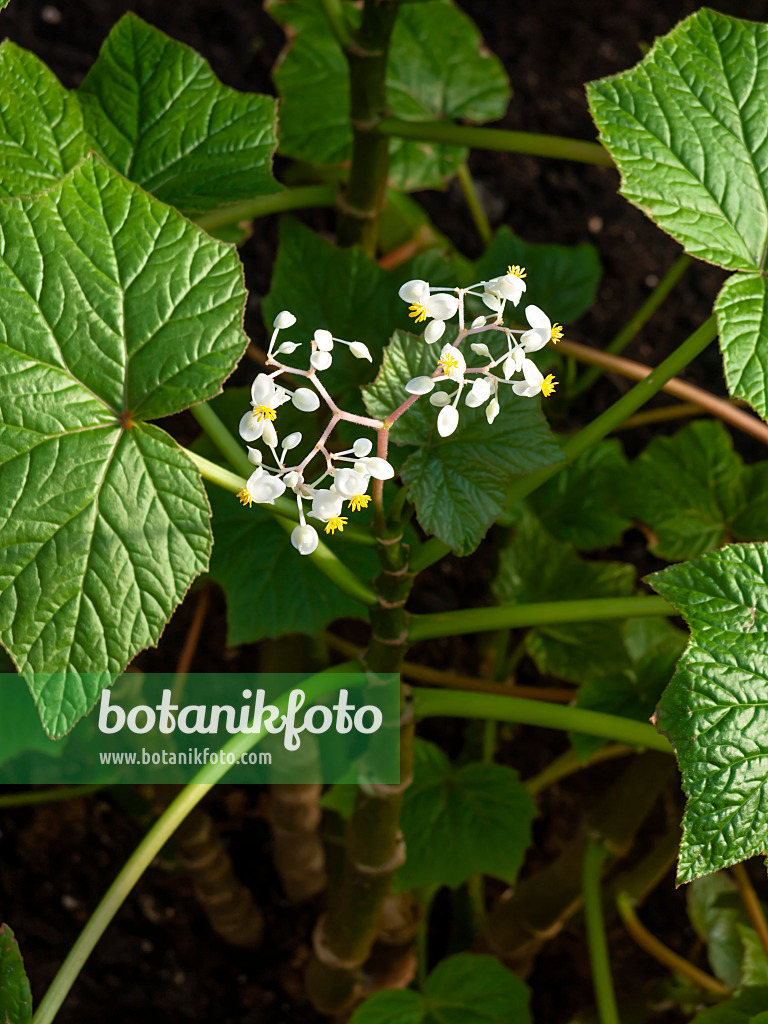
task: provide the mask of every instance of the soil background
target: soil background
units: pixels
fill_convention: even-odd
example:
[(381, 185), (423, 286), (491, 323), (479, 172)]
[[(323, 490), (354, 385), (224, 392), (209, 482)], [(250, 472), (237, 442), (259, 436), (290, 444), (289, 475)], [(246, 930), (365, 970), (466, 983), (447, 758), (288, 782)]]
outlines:
[[(265, 908), (269, 938), (257, 956), (232, 952), (211, 934), (169, 849), (146, 874), (89, 960), (57, 1020), (62, 1024), (96, 1024), (105, 1021), (216, 1021), (220, 1024), (306, 1024), (319, 1019), (300, 997), (300, 977), (316, 906), (296, 911), (286, 906), (269, 860), (269, 832), (263, 817), (264, 793), (221, 786), (207, 803), (230, 845), (239, 873)], [(634, 65), (651, 42), (701, 5), (686, 0), (614, 2), (606, 0), (542, 0), (524, 5), (487, 0), (458, 0), (508, 69), (515, 94), (502, 127), (594, 139), (582, 84)], [(498, 153), (475, 153), (470, 163), (494, 226), (507, 224), (528, 241), (596, 244), (605, 271), (596, 306), (568, 334), (576, 340), (604, 346), (675, 260), (680, 248), (617, 194), (618, 176), (612, 169)], [(117, 795), (110, 793), (68, 803), (0, 812), (0, 920), (9, 921), (19, 937), (37, 1001), (104, 891), (142, 835), (142, 827)], [(69, 88), (79, 85), (114, 22), (128, 9), (203, 53), (224, 83), (241, 90), (273, 92), (269, 72), (283, 45), (283, 34), (255, 0), (60, 0), (54, 5), (32, 0), (14, 0), (0, 16), (0, 33), (41, 56)], [(592, 1000), (589, 967), (582, 930), (567, 928), (540, 959), (531, 979), (537, 1024), (565, 1024)], [(628, 350), (629, 356), (655, 365), (707, 317), (725, 274), (716, 268), (697, 263)], [(532, 861), (552, 856), (577, 819), (592, 788), (615, 773), (605, 765), (547, 791)], [(449, 559), (426, 577), (414, 600), (419, 611), (476, 604), (487, 568), (482, 554), (468, 564)], [(277, 220), (264, 220), (242, 251), (251, 297), (247, 325), (252, 337), (260, 337), (259, 297), (267, 291), (276, 248)], [(674, 896), (671, 877), (643, 910), (648, 925), (679, 952), (689, 953), (696, 940), (686, 921), (683, 895)], [(481, 247), (457, 188), (422, 195), (434, 222), (469, 256), (477, 255)], [(253, 657), (252, 651), (224, 649), (224, 601), (214, 593), (194, 668), (228, 670)], [(609, 937), (619, 993), (631, 993), (660, 976), (657, 968), (612, 922)], [(563, 738), (527, 729), (510, 760), (528, 776), (562, 749)], [(173, 670), (195, 609), (194, 592), (171, 622), (156, 653), (148, 656), (153, 670)], [(415, 654), (435, 665), (476, 671), (477, 652), (466, 643), (447, 640)], [(613, 377), (604, 379), (574, 410), (575, 420), (592, 417), (629, 386)], [(695, 382), (724, 395), (718, 352), (713, 345), (686, 374)], [(744, 18), (768, 21), (768, 1), (719, 2), (719, 11)], [(641, 536), (630, 530), (623, 547), (609, 554), (651, 569)], [(760, 454), (756, 442), (735, 434), (736, 447), (750, 462)], [(654, 1022), (686, 1019), (660, 1001)], [(649, 432), (624, 436), (630, 455), (649, 440)], [(329, 214), (307, 214), (314, 226), (333, 229)], [(445, 725), (444, 738), (450, 750), (456, 726)], [(444, 952), (437, 936), (433, 952)]]

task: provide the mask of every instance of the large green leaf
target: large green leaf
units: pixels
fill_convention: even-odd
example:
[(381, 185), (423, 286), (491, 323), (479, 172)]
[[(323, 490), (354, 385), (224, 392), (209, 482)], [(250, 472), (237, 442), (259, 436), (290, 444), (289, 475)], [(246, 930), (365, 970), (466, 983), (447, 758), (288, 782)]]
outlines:
[(437, 745), (423, 741), (417, 743), (413, 782), (405, 793), (401, 822), (407, 850), (407, 861), (397, 872), (394, 885), (399, 892), (430, 885), (447, 885), (455, 888), (477, 873), (487, 874), (513, 885), (531, 839), (531, 824), (536, 812), (535, 804), (513, 769), (492, 763), (476, 763), (455, 767)]
[(708, 1008), (697, 1014), (691, 1024), (768, 1024), (768, 987), (746, 988), (730, 1000)]
[(443, 960), (430, 974), (421, 993), (412, 990), (376, 992), (356, 1009), (349, 1024), (530, 1024), (529, 995), (525, 984), (492, 957), (462, 953)]
[(655, 438), (634, 462), (621, 490), (621, 506), (623, 511), (646, 524), (653, 533), (651, 551), (671, 562), (689, 558), (717, 547), (728, 539), (759, 540), (768, 538), (768, 462), (746, 467), (733, 447), (730, 435), (720, 421), (700, 421), (689, 424), (673, 436)]
[(196, 51), (170, 38), (131, 13), (126, 15), (112, 29), (97, 60), (77, 91), (87, 127), (99, 150), (113, 167), (166, 202), (186, 211), (203, 211), (227, 202), (273, 192), (280, 188), (270, 174), (275, 142), (275, 101), (271, 97), (237, 92), (221, 84), (208, 64)]
[[(582, 560), (570, 545), (557, 540), (547, 533), (533, 514), (526, 510), (511, 542), (501, 554), (494, 592), (502, 603), (524, 604), (543, 601), (628, 596), (634, 589), (634, 566), (616, 562)], [(575, 682), (587, 682), (595, 676), (619, 671), (627, 665), (628, 659), (620, 622), (598, 622), (537, 627), (529, 632), (526, 641), (528, 651), (541, 671)]]
[[(486, 50), (472, 21), (448, 0), (426, 4), (407, 5), (399, 12), (392, 36), (387, 75), (387, 99), (392, 115), (408, 120), (463, 119), (478, 122), (498, 119), (504, 114), (510, 95), (507, 77), (499, 61)], [(352, 136), (349, 118), (349, 77), (347, 63), (320, 5), (312, 0), (271, 0), (267, 6), (273, 17), (286, 28), (290, 43), (273, 73), (282, 100), (280, 142), (281, 152), (312, 164), (340, 164), (349, 158)], [(395, 187), (410, 190), (438, 185), (453, 173), (466, 155), (465, 148), (394, 139), (390, 145), (390, 178)], [(359, 16), (352, 3), (343, 3), (344, 11), (350, 23), (357, 23)]]
[(649, 576), (648, 581), (679, 610), (692, 630), (692, 639), (658, 708), (658, 726), (675, 746), (687, 799), (677, 879), (683, 882), (733, 864), (765, 850), (768, 845), (768, 573), (768, 543), (732, 545)]
[[(511, 391), (501, 396), (501, 411), (492, 426), (488, 425), (484, 409), (468, 409), (462, 405), (459, 428), (450, 436), (442, 439), (436, 432), (437, 412), (424, 397), (413, 405), (394, 426), (391, 437), (399, 444), (418, 444), (417, 450), (408, 457), (401, 470), (402, 481), (408, 486), (421, 526), (461, 554), (468, 554), (477, 547), (487, 530), (506, 506), (506, 493), (514, 476), (557, 462), (562, 456), (547, 427), (538, 402), (512, 395)], [(406, 399), (405, 384), (411, 377), (433, 373), (440, 351), (412, 335), (398, 330), (386, 350), (381, 370), (373, 384), (363, 390), (367, 407), (372, 416), (386, 415)]]
[(217, 242), (91, 155), (48, 194), (0, 202), (0, 460), (3, 482), (0, 500), (0, 639), (31, 683), (47, 731), (61, 736), (93, 705), (101, 688), (141, 649), (156, 642), (165, 623), (195, 577), (206, 568), (210, 549), (209, 506), (196, 469), (168, 435), (143, 421), (173, 413), (213, 395), (236, 364), (247, 342), (241, 328), (245, 296), (240, 265), (233, 247)]
[(78, 162), (86, 155), (91, 146), (84, 129), (82, 112), (76, 97), (65, 89), (47, 66), (31, 53), (6, 40), (0, 46), (0, 94), (5, 98), (0, 126), (0, 160), (3, 170), (0, 182), (0, 197), (34, 194), (54, 185)]
[(726, 281), (715, 303), (725, 375), (730, 393), (735, 397), (745, 399), (764, 419), (768, 419), (768, 318), (766, 280), (762, 275), (736, 274)]
[(0, 924), (0, 1019), (3, 1024), (28, 1024), (32, 1017), (32, 999), (30, 987), (17, 941), (11, 928), (6, 924)]
[[(474, 281), (492, 278), (505, 273), (508, 265), (523, 266), (526, 271), (526, 291), (521, 305), (532, 303), (545, 310), (552, 320), (566, 324), (576, 320), (594, 304), (602, 272), (597, 250), (587, 243), (576, 246), (565, 246), (553, 244), (537, 244), (525, 242), (506, 227), (501, 227), (487, 250), (474, 264)], [(507, 311), (509, 319), (515, 316), (510, 306)]]

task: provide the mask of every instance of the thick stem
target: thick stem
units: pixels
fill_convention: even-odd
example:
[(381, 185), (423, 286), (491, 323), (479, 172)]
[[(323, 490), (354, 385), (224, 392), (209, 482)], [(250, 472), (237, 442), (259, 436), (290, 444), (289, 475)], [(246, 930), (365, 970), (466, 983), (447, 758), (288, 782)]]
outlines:
[(377, 130), (381, 135), (488, 150), (520, 153), (543, 157), (549, 157), (593, 164), (613, 166), (613, 162), (607, 151), (598, 143), (532, 133), (470, 126), (444, 121), (425, 122), (405, 121), (389, 116), (378, 124)]
[(338, 197), (338, 240), (341, 245), (359, 245), (371, 255), (375, 255), (378, 233), (378, 223), (386, 192), (389, 155), (389, 139), (375, 130), (387, 110), (386, 71), (390, 40), (398, 8), (396, 0), (364, 0), (361, 24), (345, 51), (349, 65), (351, 102), (350, 113), (353, 135), (352, 159), (346, 192)]
[(324, 849), (319, 830), (321, 818), (320, 798), (323, 786), (318, 783), (302, 784), (272, 784), (270, 792), (269, 818), (273, 835), (273, 859), (287, 898), (291, 903), (298, 903), (308, 899), (324, 889), (326, 882)]
[(210, 233), (244, 222), (248, 223), (255, 218), (302, 208), (334, 206), (336, 193), (334, 186), (329, 185), (313, 185), (283, 190), (279, 192), (231, 204), (198, 216), (194, 219), (199, 226)]
[(600, 1024), (620, 1024), (611, 970), (607, 939), (603, 916), (601, 892), (601, 877), (604, 865), (609, 855), (605, 846), (597, 840), (591, 838), (587, 840), (582, 869), (582, 895), (594, 990), (597, 1005)]

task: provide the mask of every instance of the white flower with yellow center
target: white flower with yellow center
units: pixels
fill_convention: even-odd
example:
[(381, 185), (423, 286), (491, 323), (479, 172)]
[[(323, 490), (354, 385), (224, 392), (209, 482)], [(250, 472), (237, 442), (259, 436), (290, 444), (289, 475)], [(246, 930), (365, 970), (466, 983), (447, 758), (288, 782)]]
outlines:
[(546, 314), (538, 306), (530, 305), (525, 308), (525, 314), (531, 329), (522, 334), (520, 340), (525, 352), (534, 352), (539, 350), (551, 341), (555, 344), (562, 339), (564, 329), (556, 322), (553, 326)]
[(425, 329), (424, 339), (429, 344), (436, 342), (445, 331), (445, 321), (451, 319), (459, 309), (459, 300), (457, 295), (442, 291), (432, 292), (428, 282), (418, 279), (406, 282), (399, 290), (399, 297), (409, 304), (409, 316), (418, 324), (431, 320)]
[(286, 491), (286, 484), (278, 477), (270, 475), (260, 465), (249, 478), (244, 488), (239, 491), (237, 495), (243, 505), (250, 506), (254, 503), (274, 504), (275, 498), (279, 497)]
[(496, 312), (500, 311), (503, 301), (511, 301), (516, 307), (526, 288), (525, 278), (526, 274), (525, 268), (516, 265), (508, 267), (507, 274), (492, 279), (484, 283), (484, 292), (482, 299), (487, 306)]
[(343, 495), (329, 489), (316, 491), (313, 497), (310, 515), (326, 523), (325, 534), (332, 534), (338, 529), (341, 533), (349, 520), (341, 515), (343, 502)]
[(438, 379), (449, 379), (463, 385), (464, 381), (464, 374), (466, 370), (466, 361), (461, 351), (452, 345), (446, 344), (442, 350), (437, 366), (443, 373), (443, 378)]
[(252, 409), (241, 418), (239, 430), (241, 436), (247, 443), (264, 437), (265, 442), (271, 446), (277, 443), (276, 433), (272, 425), (277, 416), (277, 409), (291, 398), (284, 388), (276, 386), (272, 377), (262, 373), (256, 377), (251, 390), (251, 401)]
[(346, 500), (351, 511), (359, 511), (366, 508), (372, 499), (366, 493), (370, 479), (369, 473), (361, 473), (354, 469), (343, 468), (336, 471), (332, 489)]
[(554, 378), (554, 374), (550, 374), (544, 377), (533, 361), (529, 359), (524, 359), (522, 369), (526, 381), (513, 383), (512, 387), (515, 394), (525, 397), (534, 397), (540, 393), (547, 397), (554, 393), (557, 382)]

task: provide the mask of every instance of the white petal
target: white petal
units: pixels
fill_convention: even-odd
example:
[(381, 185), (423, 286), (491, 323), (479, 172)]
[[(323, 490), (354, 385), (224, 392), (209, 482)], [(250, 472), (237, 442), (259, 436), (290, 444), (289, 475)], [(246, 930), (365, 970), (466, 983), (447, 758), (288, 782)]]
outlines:
[(263, 457), (261, 451), (257, 449), (248, 446), (248, 459), (250, 463), (256, 466), (261, 466)]
[(526, 332), (520, 337), (520, 342), (525, 351), (532, 352), (542, 349), (550, 340), (550, 333), (538, 328)]
[(501, 299), (495, 294), (486, 290), (482, 296), (482, 300), (486, 306), (495, 312), (498, 312), (501, 308)]
[(247, 442), (258, 440), (262, 436), (264, 424), (267, 421), (257, 419), (253, 414), (253, 410), (249, 410), (240, 420), (239, 429), (240, 436)]
[(430, 404), (436, 407), (441, 408), (450, 402), (450, 397), (445, 391), (438, 391), (431, 395), (429, 399)]
[(362, 474), (353, 469), (344, 468), (337, 471), (334, 480), (334, 487), (335, 491), (346, 499), (352, 498), (356, 495), (364, 494), (368, 486), (369, 480), (368, 474)]
[(522, 366), (523, 374), (528, 385), (534, 387), (540, 387), (543, 380), (543, 376), (534, 362), (529, 359), (524, 359)]
[(540, 388), (533, 387), (526, 384), (527, 383), (520, 381), (522, 382), (516, 382), (512, 384), (512, 388), (515, 394), (525, 397), (532, 397), (539, 393)]
[(446, 437), (452, 434), (457, 428), (459, 421), (459, 412), (454, 406), (450, 405), (443, 408), (438, 416), (437, 425), (438, 432), (442, 437)]
[(489, 425), (491, 425), (500, 411), (500, 406), (497, 399), (493, 398), (486, 408), (486, 417)]
[(426, 304), (428, 315), (435, 319), (445, 320), (449, 319), (457, 313), (459, 301), (457, 296), (445, 293), (438, 293), (430, 296)]
[(285, 341), (279, 345), (274, 354), (291, 354), (300, 347), (300, 343)]
[(318, 409), (320, 404), (319, 396), (314, 391), (307, 388), (298, 388), (294, 393), (292, 397), (292, 402), (295, 407), (301, 411), (306, 412), (312, 412)]
[(511, 355), (507, 357), (502, 365), (502, 371), (505, 379), (509, 380), (517, 370), (514, 357)]
[(516, 305), (518, 304), (523, 293), (526, 289), (526, 285), (525, 281), (515, 275), (508, 274), (499, 279), (499, 291), (504, 298)]
[(362, 359), (366, 359), (372, 363), (372, 357), (368, 348), (365, 344), (358, 341), (354, 341), (349, 345), (350, 351), (355, 358)]
[(275, 391), (275, 387), (271, 378), (267, 374), (259, 373), (254, 381), (251, 390), (252, 405), (260, 405), (262, 404), (272, 406), (272, 401)]
[(284, 493), (286, 486), (283, 480), (265, 473), (251, 487), (251, 479), (248, 484), (247, 489), (253, 501), (259, 503), (266, 503), (273, 504), (275, 499)]
[(408, 393), (416, 395), (422, 395), (430, 393), (435, 388), (435, 381), (431, 378), (427, 376), (418, 376), (408, 381), (404, 388)]
[(290, 394), (283, 388), (277, 385), (274, 389), (274, 394), (270, 403), (270, 404), (273, 409), (277, 409), (286, 402), (290, 400)]
[(406, 302), (410, 304), (424, 304), (429, 295), (429, 286), (427, 282), (420, 279), (414, 279), (403, 284), (398, 291), (399, 297)]
[(267, 446), (272, 447), (276, 447), (278, 443), (278, 438), (276, 430), (273, 424), (270, 420), (267, 419), (263, 421), (262, 439)]
[(295, 431), (286, 436), (283, 440), (282, 445), (284, 449), (290, 450), (296, 447), (302, 441), (302, 435), (300, 431)]
[(287, 489), (295, 490), (300, 478), (298, 473), (295, 471), (291, 471), (282, 476)]
[(394, 468), (384, 459), (377, 457), (369, 457), (361, 460), (355, 464), (355, 470), (366, 473), (378, 480), (386, 480), (394, 477)]
[(445, 321), (441, 319), (434, 319), (427, 326), (424, 333), (424, 339), (426, 343), (433, 344), (441, 338), (445, 330)]
[(551, 331), (551, 322), (545, 313), (538, 307), (534, 305), (528, 305), (525, 309), (525, 314), (529, 324), (532, 328), (544, 330), (549, 337)]
[(317, 532), (312, 526), (306, 524), (295, 527), (291, 534), (291, 542), (294, 547), (302, 555), (308, 555), (314, 552), (318, 545), (319, 538)]
[(273, 327), (276, 329), (285, 329), (293, 326), (296, 322), (296, 317), (288, 311), (284, 310), (277, 314), (273, 322)]
[(340, 516), (343, 502), (342, 496), (329, 490), (320, 490), (315, 493), (313, 500), (311, 514), (315, 517), (324, 521)]
[(525, 351), (520, 347), (516, 347), (513, 351), (513, 357), (516, 371), (519, 372), (522, 368), (523, 363), (525, 358)]
[(332, 365), (332, 357), (330, 353), (318, 350), (316, 350), (310, 357), (310, 363), (312, 367), (319, 371), (322, 371), (328, 368)]
[(368, 438), (359, 438), (354, 442), (353, 449), (354, 455), (359, 458), (369, 455), (372, 449), (372, 441)]
[(480, 327), (485, 325), (486, 321), (486, 316), (477, 316), (472, 322), (470, 326), (473, 329)]
[(320, 351), (329, 352), (333, 349), (333, 338), (330, 331), (323, 329), (319, 329), (314, 332), (314, 337), (317, 347)]
[(471, 408), (477, 407), (487, 401), (491, 393), (491, 387), (489, 382), (485, 377), (480, 377), (474, 383), (470, 391), (465, 400), (466, 405)]
[[(488, 346), (484, 343), (477, 342), (470, 345), (470, 349), (476, 354), (491, 358), (491, 354)], [(479, 318), (484, 322), (485, 318)]]

